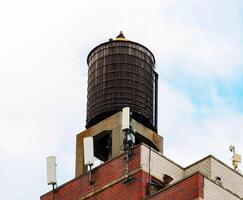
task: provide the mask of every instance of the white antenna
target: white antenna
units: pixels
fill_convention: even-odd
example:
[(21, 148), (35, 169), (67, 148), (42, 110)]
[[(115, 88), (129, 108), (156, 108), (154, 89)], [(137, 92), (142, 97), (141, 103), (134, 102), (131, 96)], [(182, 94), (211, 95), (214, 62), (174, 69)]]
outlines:
[(94, 152), (93, 141), (93, 137), (86, 137), (83, 139), (84, 147), (84, 165), (87, 165), (92, 166), (94, 163)]
[(53, 186), (53, 190), (57, 182), (56, 179), (56, 160), (55, 156), (50, 156), (46, 158), (47, 160), (46, 159), (47, 173), (47, 183), (48, 185), (52, 185)]
[(122, 130), (125, 130), (130, 128), (130, 108), (128, 107), (126, 107), (122, 109)]
[(92, 166), (94, 163), (94, 150), (93, 141), (93, 137), (87, 137), (83, 138), (83, 140), (84, 146), (83, 144), (84, 150), (84, 165), (88, 165), (89, 167), (89, 183), (91, 184), (95, 183), (92, 180)]
[(238, 164), (241, 163), (241, 155), (240, 154), (236, 154), (235, 151), (235, 146), (231, 145), (230, 145), (229, 149), (232, 153), (233, 152), (232, 160), (232, 164), (235, 170), (238, 171)]

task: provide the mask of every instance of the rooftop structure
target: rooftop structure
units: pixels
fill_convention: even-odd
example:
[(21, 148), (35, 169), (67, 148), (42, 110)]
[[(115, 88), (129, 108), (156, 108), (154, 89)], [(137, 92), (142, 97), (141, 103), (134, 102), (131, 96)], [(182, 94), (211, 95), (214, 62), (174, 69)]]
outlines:
[(184, 168), (150, 147), (141, 143), (134, 150), (134, 155), (129, 164), (129, 176), (134, 178), (132, 182), (124, 184), (123, 180), (125, 179), (125, 153), (124, 153), (109, 161), (99, 166), (93, 170), (93, 185), (88, 182), (88, 173), (79, 176), (45, 195), (41, 196), (41, 200), (52, 200), (53, 191), (55, 196), (55, 200), (69, 200), (98, 199), (114, 199), (125, 200), (129, 199), (134, 200), (144, 199), (169, 200), (193, 200), (197, 199), (214, 200), (241, 200), (243, 196), (243, 176), (232, 169), (216, 158), (210, 155), (189, 166)]
[[(155, 59), (150, 50), (138, 43), (127, 40), (121, 31), (117, 37), (99, 45), (90, 52), (87, 59), (88, 65), (88, 85), (86, 130), (76, 135), (76, 161), (75, 178), (40, 197), (41, 200), (82, 200), (86, 199), (111, 200), (137, 200), (146, 199), (153, 200), (239, 200), (243, 200), (243, 175), (236, 170), (231, 168), (215, 157), (210, 155), (187, 167), (183, 167), (163, 155), (163, 137), (157, 133), (157, 84), (158, 76), (155, 70)], [(88, 172), (85, 154), (89, 149), (94, 150), (94, 156), (104, 163), (91, 170), (93, 162), (93, 157), (90, 158), (90, 168)], [(234, 153), (233, 163), (237, 166), (240, 161), (240, 155)], [(88, 148), (83, 144), (89, 144)]]

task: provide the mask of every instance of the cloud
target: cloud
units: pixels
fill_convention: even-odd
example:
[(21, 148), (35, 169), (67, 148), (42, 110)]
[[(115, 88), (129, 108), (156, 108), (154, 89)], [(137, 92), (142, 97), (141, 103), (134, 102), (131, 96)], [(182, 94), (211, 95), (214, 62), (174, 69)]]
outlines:
[[(180, 163), (187, 164), (205, 154), (215, 152), (221, 158), (226, 159), (221, 150), (228, 147), (228, 142), (240, 146), (242, 139), (240, 135), (242, 115), (236, 108), (234, 103), (230, 104), (215, 91), (207, 94), (213, 103), (209, 106), (202, 101), (199, 106), (194, 103), (193, 94), (178, 87), (173, 86), (172, 81), (181, 76), (194, 77), (193, 81), (211, 82), (206, 87), (214, 87), (214, 80), (219, 79), (226, 83), (239, 77), (242, 72), (242, 45), (241, 38), (242, 28), (240, 19), (238, 2), (229, 4), (225, 1), (177, 1), (173, 0), (163, 1), (118, 1), (53, 1), (13, 0), (0, 3), (0, 21), (2, 30), (0, 34), (0, 89), (1, 93), (0, 108), (0, 164), (1, 179), (0, 184), (4, 186), (0, 190), (8, 200), (17, 199), (38, 199), (40, 195), (49, 190), (45, 178), (45, 157), (49, 155), (56, 155), (58, 163), (58, 180), (60, 185), (74, 176), (75, 135), (84, 129), (85, 123), (86, 105), (87, 72), (86, 57), (89, 51), (98, 44), (116, 36), (121, 29), (127, 38), (141, 43), (148, 47), (155, 54), (157, 62), (157, 70), (160, 76), (159, 123), (161, 133), (165, 139), (165, 152)], [(11, 185), (16, 188), (15, 194), (6, 186)], [(220, 141), (219, 145), (214, 145), (216, 141)], [(188, 86), (191, 80), (189, 77), (187, 83)], [(184, 155), (191, 155), (185, 159)]]
[(214, 154), (214, 155), (228, 164), (231, 165), (230, 160), (231, 154), (228, 149), (229, 145), (232, 144), (237, 147), (238, 152), (243, 152), (242, 146), (243, 140), (242, 134), (243, 130), (242, 119), (243, 121), (243, 114), (236, 109), (233, 105), (220, 97), (215, 90), (212, 90), (212, 105), (208, 106), (207, 104), (201, 106), (200, 111), (192, 102), (189, 96), (187, 96), (180, 91), (171, 87), (165, 82), (161, 82), (160, 91), (161, 96), (159, 96), (160, 101), (159, 118), (160, 116), (159, 133), (165, 138), (165, 154), (179, 163), (185, 166), (190, 164), (209, 154)]

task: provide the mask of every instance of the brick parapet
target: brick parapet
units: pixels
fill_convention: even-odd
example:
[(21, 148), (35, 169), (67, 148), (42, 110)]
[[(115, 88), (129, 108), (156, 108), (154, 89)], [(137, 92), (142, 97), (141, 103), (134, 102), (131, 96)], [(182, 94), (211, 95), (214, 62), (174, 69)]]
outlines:
[[(88, 179), (88, 174), (83, 175), (76, 178), (70, 181), (55, 189), (54, 193), (55, 197), (55, 200), (75, 200), (91, 192), (94, 192), (105, 186), (105, 185), (122, 177), (125, 175), (125, 159), (124, 161), (125, 155), (123, 154), (95, 168), (92, 172), (92, 177), (94, 181), (94, 185), (90, 185)], [(134, 149), (134, 154), (133, 158), (129, 163), (129, 171), (131, 172), (140, 169), (140, 151), (141, 147), (139, 146)], [(52, 200), (53, 191), (51, 191), (41, 196), (40, 200)]]
[(216, 182), (217, 178), (220, 179), (220, 184), (217, 185), (221, 186), (226, 189), (239, 196), (242, 198), (243, 196), (243, 175), (233, 169), (218, 159), (211, 155), (210, 155), (185, 168), (185, 177), (198, 171), (204, 175), (205, 177), (214, 182)]
[(201, 198), (202, 200), (204, 197), (204, 178), (201, 174), (197, 172), (197, 173), (182, 180), (170, 186), (163, 190), (161, 190), (158, 192), (146, 198), (146, 199), (153, 200), (192, 200)]
[(139, 171), (139, 172), (132, 176), (133, 179), (134, 177), (134, 181), (130, 183), (126, 184), (125, 184), (121, 181), (103, 191), (93, 195), (90, 197), (86, 199), (88, 200), (119, 200), (140, 200), (145, 198), (146, 196), (146, 185), (148, 182), (149, 178), (148, 174), (142, 171)]
[[(242, 198), (242, 175), (236, 173), (230, 168), (213, 157), (209, 156), (185, 168), (180, 166), (156, 151), (143, 144), (144, 145), (138, 145), (134, 150), (134, 155), (129, 164), (129, 175), (135, 178), (135, 181), (127, 185), (122, 183), (125, 177), (125, 155), (123, 154), (95, 168), (92, 172), (94, 184), (90, 186), (87, 173), (74, 179), (62, 185), (55, 190), (55, 200), (72, 200), (95, 199), (103, 200), (108, 199), (117, 199), (121, 200), (126, 199), (135, 200), (140, 199), (177, 200), (196, 200), (205, 198), (207, 200), (210, 195), (215, 200), (220, 199), (219, 196), (212, 194), (215, 192), (219, 192), (224, 193), (233, 199), (238, 199)], [(174, 179), (166, 188), (161, 190), (155, 194), (148, 197), (146, 197), (147, 191), (147, 185), (150, 179), (150, 176), (155, 180), (163, 182), (163, 175), (165, 174), (170, 176)], [(41, 200), (53, 200), (52, 196), (53, 192), (49, 192), (42, 196), (41, 195)], [(220, 177), (222, 181), (222, 185), (216, 184), (215, 178), (216, 176)], [(207, 180), (207, 184), (205, 187), (205, 180)], [(233, 184), (237, 182), (237, 186)], [(206, 192), (206, 196), (204, 196), (204, 192)]]
[(221, 185), (218, 184), (214, 181), (210, 179), (206, 178), (205, 179), (204, 196), (206, 200), (212, 200), (210, 199), (217, 200), (223, 200), (221, 199), (228, 200), (242, 200), (242, 198), (240, 198), (240, 196), (232, 192), (232, 191), (225, 188)]
[(184, 171), (182, 167), (175, 163), (151, 148), (145, 145), (141, 145), (141, 165), (143, 170), (148, 173), (150, 172), (152, 176), (161, 181), (162, 181), (163, 177), (165, 174), (170, 176), (174, 179), (171, 183), (171, 184), (184, 178)]

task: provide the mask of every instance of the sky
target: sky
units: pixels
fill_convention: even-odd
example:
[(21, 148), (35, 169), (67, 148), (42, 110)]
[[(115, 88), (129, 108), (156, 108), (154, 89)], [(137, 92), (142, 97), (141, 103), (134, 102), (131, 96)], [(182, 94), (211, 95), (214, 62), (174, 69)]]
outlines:
[(36, 199), (51, 189), (46, 183), (46, 156), (55, 155), (57, 159), (57, 172), (58, 186), (74, 178), (75, 158), (75, 135), (85, 129), (87, 73), (86, 59), (89, 51), (97, 45), (117, 36), (121, 29), (128, 39), (143, 44), (154, 53), (156, 60), (156, 68), (159, 75), (159, 134), (164, 137), (164, 154), (182, 166), (186, 166), (210, 154), (230, 165), (232, 156), (228, 146), (232, 144), (236, 146), (236, 152), (243, 154), (243, 13), (243, 2), (239, 0), (230, 1), (226, 0), (159, 0), (147, 1), (141, 0), (127, 1), (106, 0), (102, 1), (94, 0), (47, 0), (38, 1), (34, 0), (10, 0), (0, 2), (0, 170), (0, 191), (2, 199), (15, 200), (29, 200)]

